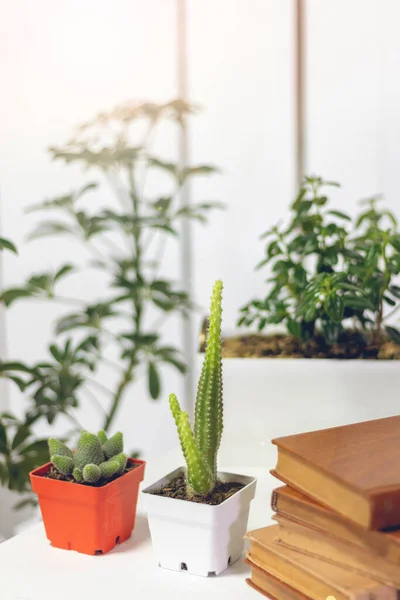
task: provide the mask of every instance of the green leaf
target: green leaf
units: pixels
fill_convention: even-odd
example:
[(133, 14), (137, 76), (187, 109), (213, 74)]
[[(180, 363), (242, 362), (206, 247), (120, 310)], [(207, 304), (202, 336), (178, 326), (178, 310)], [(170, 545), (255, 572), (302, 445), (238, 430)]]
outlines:
[(364, 310), (368, 309), (373, 310), (373, 306), (368, 298), (360, 296), (352, 295), (348, 294), (343, 296), (343, 300), (344, 306), (357, 310)]
[(76, 200), (88, 192), (98, 188), (98, 183), (94, 182), (91, 182), (81, 187), (75, 195)]
[(245, 316), (247, 315), (244, 315), (240, 317), (237, 323), (237, 326), (240, 327), (245, 323), (247, 317)]
[(44, 237), (49, 236), (60, 234), (76, 234), (75, 230), (69, 225), (65, 223), (53, 221), (44, 221), (28, 236), (28, 240), (32, 240), (37, 239)]
[(12, 442), (12, 450), (14, 450), (20, 446), (30, 435), (31, 433), (29, 428), (24, 425), (25, 426), (19, 427), (17, 431)]
[(74, 265), (70, 264), (66, 264), (59, 269), (58, 269), (54, 276), (54, 282), (58, 281), (61, 278), (65, 275), (75, 270), (75, 269)]
[(299, 265), (295, 265), (293, 272), (293, 278), (296, 284), (303, 287), (306, 285), (307, 279), (307, 273), (303, 266)]
[(63, 358), (62, 351), (58, 348), (56, 344), (52, 344), (49, 346), (49, 350), (52, 355), (57, 362), (62, 362)]
[(160, 381), (158, 371), (156, 365), (152, 362), (148, 362), (148, 386), (152, 399), (155, 400), (159, 398), (160, 392)]
[(169, 163), (160, 159), (153, 157), (148, 157), (148, 165), (151, 167), (155, 167), (163, 170), (166, 171), (175, 177), (178, 178), (178, 167), (177, 165), (173, 163)]
[(23, 448), (18, 452), (22, 455), (27, 455), (31, 454), (33, 455), (48, 454), (48, 439), (42, 439), (40, 440), (36, 440)]
[(182, 362), (171, 356), (166, 356), (163, 358), (164, 362), (168, 363), (174, 366), (180, 373), (185, 374), (187, 371), (187, 366)]
[(400, 252), (400, 235), (397, 234), (392, 236), (391, 237), (389, 241), (390, 241), (390, 243), (397, 252)]
[(260, 333), (265, 327), (267, 323), (267, 319), (264, 317), (260, 319), (257, 328)]
[(5, 419), (13, 421), (15, 423), (19, 422), (18, 421), (18, 420), (15, 416), (10, 413), (6, 412), (4, 412), (0, 414), (0, 419)]
[(173, 301), (169, 300), (166, 300), (158, 298), (153, 297), (152, 300), (155, 305), (162, 310), (168, 312), (172, 310), (176, 307), (176, 305)]
[(338, 262), (338, 254), (336, 248), (332, 247), (331, 248), (327, 248), (321, 255), (321, 262), (326, 265), (331, 266), (335, 266)]
[(215, 166), (209, 165), (198, 165), (196, 166), (188, 167), (184, 167), (181, 172), (179, 176), (179, 182), (181, 185), (190, 177), (197, 175), (208, 175), (220, 172)]
[(8, 454), (8, 448), (7, 433), (5, 425), (0, 421), (0, 453), (3, 454)]
[(399, 299), (400, 299), (400, 287), (396, 285), (390, 285), (388, 289), (392, 294), (394, 296)]
[(30, 507), (36, 507), (37, 505), (37, 500), (33, 497), (27, 497), (29, 498), (25, 498), (19, 502), (16, 503), (13, 507), (14, 510), (17, 511), (21, 510), (29, 506)]
[(351, 217), (345, 213), (335, 210), (330, 210), (325, 213), (348, 221), (351, 221)]
[(360, 287), (353, 284), (351, 284), (347, 282), (340, 282), (340, 287), (342, 290), (351, 291), (358, 293), (360, 292)]
[(328, 344), (333, 344), (337, 342), (339, 338), (342, 328), (340, 324), (329, 321), (323, 321), (321, 325), (323, 336), (325, 340)]
[(0, 373), (2, 372), (13, 371), (19, 371), (32, 374), (32, 368), (27, 366), (20, 362), (14, 362), (16, 361), (12, 362), (0, 362)]
[(393, 299), (386, 295), (384, 295), (383, 298), (387, 304), (388, 304), (393, 307), (394, 305), (395, 307), (396, 303)]
[(313, 204), (313, 201), (311, 200), (302, 200), (297, 206), (297, 212), (300, 214), (307, 213), (311, 208)]
[(326, 312), (331, 320), (335, 323), (339, 323), (343, 320), (344, 306), (343, 299), (335, 292), (329, 294), (325, 300), (324, 304)]
[(274, 241), (270, 243), (267, 249), (267, 254), (268, 258), (282, 254), (282, 250), (278, 242), (276, 241)]
[(289, 318), (287, 321), (286, 325), (289, 332), (292, 335), (297, 339), (301, 340), (302, 338), (302, 327), (301, 322), (297, 322), (296, 320)]
[(7, 374), (7, 378), (10, 380), (11, 380), (17, 385), (21, 392), (25, 391), (27, 384), (24, 380), (16, 376)]
[(34, 295), (33, 291), (27, 289), (21, 288), (12, 288), (5, 291), (1, 294), (1, 299), (5, 304), (6, 306), (10, 306), (14, 301), (23, 298), (30, 297)]
[(365, 261), (365, 265), (367, 269), (369, 269), (376, 268), (380, 254), (380, 246), (374, 245), (369, 249)]
[(300, 204), (307, 192), (307, 188), (303, 187), (301, 187), (297, 197), (296, 198), (291, 207), (292, 210), (297, 211)]
[(400, 331), (397, 329), (391, 326), (385, 326), (385, 330), (390, 339), (396, 343), (396, 344), (400, 344)]
[(260, 269), (267, 264), (270, 260), (270, 258), (265, 258), (256, 265), (255, 270), (259, 270)]
[(18, 254), (18, 252), (16, 246), (9, 240), (5, 238), (0, 237), (0, 250), (7, 249), (16, 254)]

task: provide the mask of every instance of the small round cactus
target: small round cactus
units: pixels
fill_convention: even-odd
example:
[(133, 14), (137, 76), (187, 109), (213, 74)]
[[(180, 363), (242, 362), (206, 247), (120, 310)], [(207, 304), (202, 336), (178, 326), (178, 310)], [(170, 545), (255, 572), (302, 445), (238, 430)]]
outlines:
[(95, 484), (101, 479), (108, 479), (117, 475), (123, 475), (127, 462), (127, 457), (123, 452), (123, 437), (120, 431), (109, 439), (103, 430), (96, 435), (82, 430), (77, 446), (76, 453), (72, 452), (63, 442), (51, 437), (48, 442), (50, 458), (55, 468), (65, 476), (71, 476), (79, 483)]
[(83, 469), (83, 480), (89, 483), (94, 483), (98, 481), (101, 477), (102, 473), (99, 466), (95, 464), (87, 464)]

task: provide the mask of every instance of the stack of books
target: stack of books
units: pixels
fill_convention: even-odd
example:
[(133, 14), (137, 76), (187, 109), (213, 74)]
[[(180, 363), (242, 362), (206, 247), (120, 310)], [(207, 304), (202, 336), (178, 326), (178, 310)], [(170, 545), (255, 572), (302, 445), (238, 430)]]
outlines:
[(270, 472), (286, 485), (277, 488), (273, 491), (271, 503), (276, 524), (249, 532), (250, 547), (246, 560), (251, 567), (251, 578), (246, 581), (261, 593), (274, 600), (400, 600), (400, 576), (400, 416), (387, 418), (285, 437), (272, 440), (279, 450), (276, 468)]

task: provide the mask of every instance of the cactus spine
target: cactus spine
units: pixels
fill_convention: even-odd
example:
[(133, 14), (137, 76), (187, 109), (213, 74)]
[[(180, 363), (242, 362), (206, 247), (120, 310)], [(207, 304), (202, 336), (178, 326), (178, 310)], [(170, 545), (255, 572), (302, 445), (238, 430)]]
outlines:
[(82, 482), (93, 484), (102, 478), (107, 479), (124, 472), (127, 461), (127, 457), (123, 452), (123, 440), (122, 435), (119, 431), (115, 435), (108, 439), (105, 433), (101, 431), (96, 435), (82, 430), (77, 446), (75, 454), (64, 444), (58, 440), (51, 438), (48, 442), (50, 457), (53, 464), (59, 472), (66, 476), (72, 476), (78, 484)]
[(221, 281), (216, 281), (212, 292), (209, 325), (206, 351), (198, 384), (196, 399), (194, 433), (191, 428), (187, 413), (181, 410), (175, 394), (170, 395), (170, 406), (177, 428), (181, 446), (187, 465), (187, 480), (189, 493), (204, 495), (210, 492), (216, 484), (217, 474), (217, 455), (221, 439), (223, 427), (222, 361), (221, 330), (222, 310), (221, 306), (223, 285)]

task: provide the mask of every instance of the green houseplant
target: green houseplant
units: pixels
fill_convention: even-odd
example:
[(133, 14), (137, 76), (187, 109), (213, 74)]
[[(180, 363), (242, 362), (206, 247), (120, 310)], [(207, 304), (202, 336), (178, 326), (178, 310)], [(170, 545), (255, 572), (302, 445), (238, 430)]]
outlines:
[(47, 537), (53, 546), (64, 549), (72, 549), (85, 554), (103, 554), (112, 549), (116, 543), (121, 543), (130, 537), (134, 527), (139, 485), (144, 476), (145, 462), (137, 459), (128, 459), (123, 450), (123, 437), (119, 431), (109, 438), (103, 430), (96, 435), (85, 431), (81, 432), (75, 451), (70, 450), (62, 441), (52, 438), (48, 442), (49, 451), (51, 462), (33, 471), (30, 476), (33, 490), (38, 494), (39, 502)]
[[(252, 300), (242, 308), (238, 325), (248, 327), (256, 326), (259, 333), (272, 324), (286, 329), (287, 335), (266, 337), (248, 341), (250, 345), (249, 355), (322, 357), (357, 358), (400, 358), (400, 331), (390, 322), (400, 305), (400, 287), (395, 283), (400, 271), (400, 232), (394, 214), (380, 205), (378, 197), (364, 201), (363, 212), (355, 219), (341, 211), (331, 208), (326, 191), (337, 183), (325, 181), (319, 177), (305, 177), (297, 197), (291, 206), (290, 218), (287, 223), (278, 225), (265, 232), (261, 237), (267, 240), (264, 257), (256, 268), (268, 268), (268, 289), (264, 298)], [(240, 355), (240, 344), (236, 343), (232, 355)]]
[[(145, 377), (150, 397), (155, 400), (161, 396), (163, 367), (168, 366), (184, 374), (186, 366), (178, 348), (162, 333), (163, 324), (174, 315), (187, 316), (192, 307), (187, 293), (163, 273), (165, 249), (170, 240), (178, 240), (181, 220), (192, 219), (205, 224), (209, 211), (219, 206), (215, 201), (186, 205), (179, 200), (182, 189), (192, 178), (212, 174), (216, 169), (209, 165), (184, 166), (158, 155), (154, 149), (159, 127), (180, 128), (197, 108), (178, 99), (166, 103), (126, 103), (101, 114), (79, 127), (65, 145), (48, 149), (52, 158), (96, 175), (96, 181), (89, 179), (78, 189), (34, 205), (28, 212), (40, 217), (29, 238), (33, 240), (63, 236), (83, 249), (81, 263), (63, 263), (50, 272), (35, 273), (24, 282), (2, 292), (2, 300), (8, 308), (21, 301), (57, 303), (66, 307), (66, 311), (55, 324), (55, 340), (50, 343), (48, 356), (34, 364), (25, 364), (18, 360), (6, 361), (0, 365), (0, 373), (12, 380), (30, 401), (26, 416), (22, 421), (6, 418), (0, 421), (0, 440), (6, 436), (10, 454), (14, 436), (23, 437), (29, 449), (29, 461), (13, 447), (13, 458), (0, 465), (0, 482), (24, 492), (29, 486), (28, 472), (41, 463), (46, 444), (42, 439), (37, 446), (34, 431), (36, 421), (46, 421), (51, 427), (60, 414), (71, 420), (72, 434), (83, 427), (76, 419), (75, 409), (85, 401), (93, 403), (99, 411), (100, 426), (108, 433), (131, 388), (138, 379)], [(103, 297), (89, 301), (59, 293), (59, 285), (70, 277), (83, 277), (89, 271), (95, 271), (106, 289)], [(163, 192), (154, 192), (154, 181), (163, 185)], [(96, 201), (96, 193), (107, 193)], [(40, 456), (33, 452), (40, 449)]]
[(179, 468), (143, 491), (143, 499), (148, 513), (150, 529), (157, 563), (164, 568), (185, 571), (199, 575), (219, 574), (240, 557), (243, 549), (243, 536), (246, 530), (250, 502), (254, 496), (256, 482), (254, 478), (217, 471), (217, 456), (223, 429), (221, 315), (222, 281), (216, 281), (212, 294), (206, 352), (198, 385), (195, 409), (195, 421), (193, 429), (190, 424), (188, 414), (181, 410), (175, 394), (170, 395), (171, 411), (176, 424), (182, 450), (186, 463), (186, 469)]

